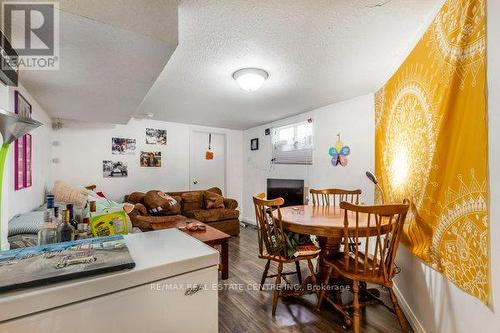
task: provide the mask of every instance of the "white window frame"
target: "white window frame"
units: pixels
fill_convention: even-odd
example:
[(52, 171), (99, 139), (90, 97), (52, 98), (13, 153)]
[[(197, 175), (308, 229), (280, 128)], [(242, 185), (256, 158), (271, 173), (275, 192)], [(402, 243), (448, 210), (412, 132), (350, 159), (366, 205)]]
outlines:
[[(313, 165), (314, 134), (314, 130), (313, 123), (308, 120), (273, 128), (272, 133), (272, 162), (275, 164), (307, 165)], [(309, 143), (306, 142), (304, 147), (295, 149), (290, 147), (290, 144), (284, 147), (280, 147), (277, 140), (280, 132), (287, 129), (292, 128), (294, 132), (292, 140), (296, 146), (302, 138), (298, 138), (298, 127), (305, 124), (311, 127), (311, 134), (309, 138)]]

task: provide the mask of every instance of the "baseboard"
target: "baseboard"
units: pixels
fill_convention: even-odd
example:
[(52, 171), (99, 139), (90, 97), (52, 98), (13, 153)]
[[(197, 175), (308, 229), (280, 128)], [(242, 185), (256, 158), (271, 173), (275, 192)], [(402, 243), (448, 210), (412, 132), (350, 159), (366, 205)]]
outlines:
[(410, 307), (396, 285), (394, 285), (393, 290), (396, 295), (398, 299), (398, 302), (401, 308), (413, 329), (414, 333), (426, 333), (425, 329), (424, 328)]
[(248, 218), (244, 217), (242, 217), (241, 216), (240, 221), (246, 223), (244, 224), (249, 224), (255, 226), (255, 220), (253, 219)]

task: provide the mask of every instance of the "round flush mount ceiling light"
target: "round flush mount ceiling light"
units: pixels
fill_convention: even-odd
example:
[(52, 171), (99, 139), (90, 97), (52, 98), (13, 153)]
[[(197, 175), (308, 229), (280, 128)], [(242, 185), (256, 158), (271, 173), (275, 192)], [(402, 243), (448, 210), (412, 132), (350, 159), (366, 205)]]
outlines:
[(261, 88), (265, 80), (267, 80), (269, 76), (268, 72), (264, 70), (257, 68), (243, 68), (233, 73), (233, 77), (240, 87), (242, 89), (246, 91), (251, 92), (255, 91)]

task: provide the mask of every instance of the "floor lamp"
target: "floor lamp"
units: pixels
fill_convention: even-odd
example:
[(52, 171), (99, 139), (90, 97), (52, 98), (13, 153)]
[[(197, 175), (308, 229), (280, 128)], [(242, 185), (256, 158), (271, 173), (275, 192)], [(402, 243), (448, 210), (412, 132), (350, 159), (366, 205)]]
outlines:
[(382, 200), (382, 204), (385, 204), (385, 200), (384, 193), (380, 185), (379, 184), (378, 180), (375, 175), (371, 172), (370, 171), (366, 171), (366, 175), (368, 179), (374, 183), (380, 192)]
[(0, 150), (0, 252), (2, 247), (1, 227), (2, 223), (2, 210), (3, 202), (2, 200), (4, 168), (9, 145), (17, 139), (21, 137), (25, 134), (42, 125), (43, 124), (30, 118), (20, 116), (16, 114), (0, 109), (0, 132), (3, 139), (3, 143)]

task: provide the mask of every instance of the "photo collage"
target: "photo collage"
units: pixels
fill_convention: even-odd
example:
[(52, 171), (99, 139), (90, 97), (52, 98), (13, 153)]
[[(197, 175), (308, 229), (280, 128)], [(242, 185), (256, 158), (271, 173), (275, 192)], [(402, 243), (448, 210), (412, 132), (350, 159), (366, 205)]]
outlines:
[[(106, 178), (119, 178), (128, 177), (128, 163), (117, 156), (117, 158), (102, 161), (103, 177)], [(111, 151), (112, 155), (136, 155), (136, 151), (138, 146), (135, 138), (131, 138), (113, 137), (111, 140)], [(154, 149), (149, 149), (145, 150), (141, 150), (139, 156), (139, 163), (140, 167), (149, 168), (160, 168), (162, 165), (162, 152)], [(148, 145), (166, 146), (167, 142), (167, 130), (162, 129), (146, 128), (145, 133), (145, 144)]]

